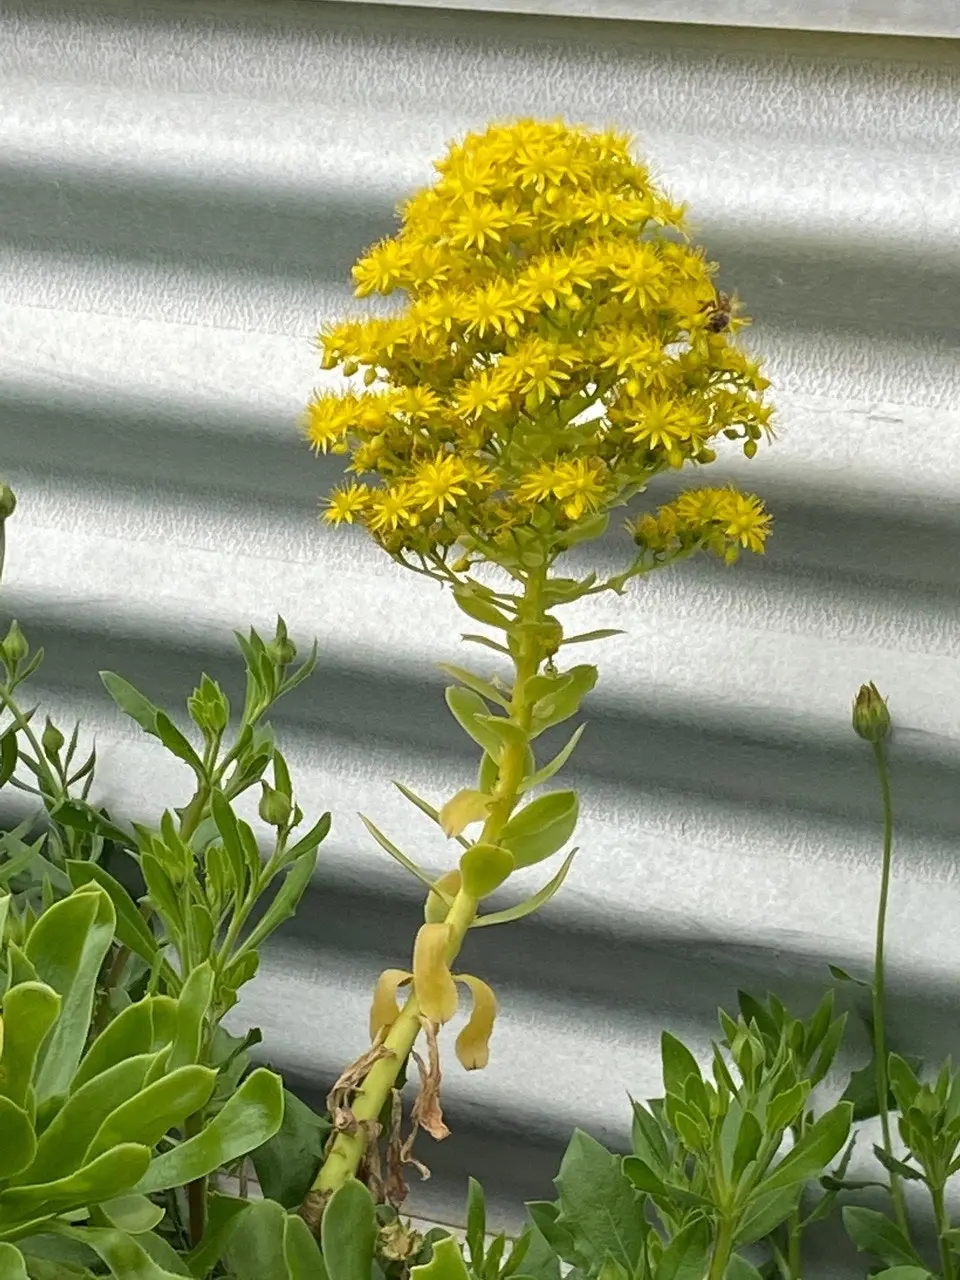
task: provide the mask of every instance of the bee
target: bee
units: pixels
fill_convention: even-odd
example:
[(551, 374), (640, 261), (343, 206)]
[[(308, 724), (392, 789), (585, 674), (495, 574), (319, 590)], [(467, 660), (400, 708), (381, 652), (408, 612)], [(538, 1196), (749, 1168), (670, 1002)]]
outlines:
[(704, 304), (701, 310), (707, 313), (706, 327), (710, 332), (719, 334), (729, 328), (733, 306), (732, 298), (727, 294), (718, 291), (715, 300)]

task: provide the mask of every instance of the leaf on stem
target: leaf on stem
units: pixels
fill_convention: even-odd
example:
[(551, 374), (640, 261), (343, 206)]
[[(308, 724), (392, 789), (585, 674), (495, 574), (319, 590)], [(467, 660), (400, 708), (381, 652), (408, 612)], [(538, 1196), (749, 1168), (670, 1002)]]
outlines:
[(361, 820), (376, 841), (395, 861), (419, 880), (429, 889), (439, 893), (434, 881), (425, 871), (403, 853), (367, 818), (359, 813)]
[(544, 887), (531, 897), (513, 907), (479, 916), (475, 918), (470, 927), (475, 928), (508, 923), (521, 919), (533, 913), (548, 902), (556, 893), (562, 885), (579, 850), (575, 847), (567, 856), (557, 874)]
[[(408, 787), (394, 779), (393, 784), (411, 803), (439, 826), (440, 824), (440, 812), (427, 801), (415, 793)], [(470, 846), (470, 841), (458, 836), (458, 840), (465, 848)]]

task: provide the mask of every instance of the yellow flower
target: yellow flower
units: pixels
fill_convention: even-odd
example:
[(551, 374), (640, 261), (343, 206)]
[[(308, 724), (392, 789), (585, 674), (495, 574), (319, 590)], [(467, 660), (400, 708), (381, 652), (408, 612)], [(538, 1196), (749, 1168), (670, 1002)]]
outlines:
[(568, 519), (577, 520), (587, 512), (592, 512), (598, 509), (605, 495), (605, 468), (599, 460), (576, 459), (576, 460), (557, 463), (555, 468), (556, 478), (553, 491), (562, 502), (562, 508)]
[(434, 459), (423, 462), (416, 468), (412, 491), (414, 499), (421, 508), (428, 512), (435, 506), (438, 514), (442, 514), (446, 506), (455, 507), (457, 498), (465, 494), (466, 471), (461, 459), (452, 454), (437, 453)]
[(491, 371), (483, 370), (457, 391), (456, 410), (465, 417), (479, 418), (484, 412), (501, 412), (509, 406), (509, 394), (504, 385), (504, 377), (495, 370)]
[(501, 359), (498, 368), (503, 374), (515, 379), (519, 390), (532, 395), (542, 404), (548, 393), (557, 396), (562, 395), (562, 383), (569, 380), (569, 374), (560, 365), (573, 366), (577, 361), (570, 352), (561, 346), (539, 337), (531, 337), (514, 351)]
[(360, 298), (374, 292), (389, 294), (402, 282), (409, 266), (409, 256), (405, 247), (399, 240), (387, 239), (382, 241), (352, 268), (352, 274), (356, 283), (355, 294)]
[(301, 420), (302, 428), (314, 451), (326, 453), (331, 446), (343, 440), (346, 434), (352, 406), (346, 398), (333, 394), (317, 395), (309, 404), (305, 415)]
[(636, 301), (644, 305), (664, 300), (668, 290), (665, 267), (654, 247), (647, 243), (640, 243), (617, 258), (615, 268), (618, 280), (612, 287), (614, 293), (618, 294), (624, 302)]
[(518, 501), (525, 504), (534, 504), (544, 500), (554, 495), (554, 488), (560, 479), (556, 465), (552, 463), (543, 463), (534, 471), (524, 476), (515, 489), (515, 495)]
[(682, 406), (669, 399), (662, 400), (649, 398), (637, 401), (632, 410), (638, 414), (637, 419), (625, 426), (625, 431), (634, 441), (651, 449), (661, 449), (669, 453), (675, 451), (680, 444), (689, 439), (691, 433), (688, 417)]
[(722, 516), (725, 521), (725, 533), (728, 538), (739, 542), (742, 547), (756, 553), (763, 552), (765, 542), (770, 533), (771, 519), (757, 497), (727, 490), (725, 509)]
[(465, 334), (474, 332), (481, 337), (489, 331), (496, 333), (505, 332), (516, 334), (518, 330), (518, 321), (523, 319), (524, 311), (519, 290), (507, 281), (498, 280), (484, 288), (464, 297), (458, 310), (459, 319), (466, 321)]
[(334, 526), (343, 523), (352, 524), (356, 516), (361, 515), (370, 505), (371, 491), (364, 486), (356, 484), (333, 489), (326, 500), (323, 519)]
[(468, 204), (452, 224), (449, 234), (449, 241), (452, 246), (468, 249), (474, 246), (482, 252), (488, 241), (501, 242), (502, 234), (511, 224), (510, 212), (491, 202), (477, 202)]
[(409, 484), (403, 484), (384, 490), (371, 490), (368, 522), (371, 529), (379, 533), (396, 530), (400, 524), (416, 525), (419, 521), (419, 515), (415, 509), (417, 504)]

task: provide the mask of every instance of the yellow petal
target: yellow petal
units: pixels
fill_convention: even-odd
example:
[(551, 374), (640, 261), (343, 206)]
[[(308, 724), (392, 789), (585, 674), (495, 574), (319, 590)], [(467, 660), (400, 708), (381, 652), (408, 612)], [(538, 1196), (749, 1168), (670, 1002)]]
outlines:
[[(446, 918), (450, 907), (439, 894), (431, 890), (426, 899), (424, 910), (424, 917), (427, 924), (442, 923)], [(441, 876), (435, 883), (439, 889), (451, 896), (455, 896), (461, 888), (461, 873), (459, 869), (454, 869)]]
[(423, 1015), (432, 1022), (447, 1023), (457, 1011), (458, 999), (457, 990), (448, 965), (447, 954), (450, 941), (450, 927), (444, 923), (427, 923), (420, 928), (414, 946), (413, 961), (414, 989)]
[(448, 837), (456, 837), (470, 824), (480, 821), (484, 821), (487, 815), (490, 797), (479, 790), (463, 789), (446, 802), (440, 810), (439, 819), (441, 827)]
[(473, 975), (456, 975), (456, 981), (464, 983), (471, 991), (473, 999), (473, 1009), (468, 1022), (457, 1037), (455, 1049), (459, 1061), (466, 1070), (482, 1069), (487, 1065), (489, 1057), (489, 1044), (497, 1011), (496, 998), (490, 986)]
[(397, 969), (387, 969), (378, 978), (373, 997), (370, 1014), (370, 1039), (374, 1040), (383, 1028), (389, 1028), (400, 1014), (396, 999), (396, 994), (399, 987), (411, 981), (412, 973)]

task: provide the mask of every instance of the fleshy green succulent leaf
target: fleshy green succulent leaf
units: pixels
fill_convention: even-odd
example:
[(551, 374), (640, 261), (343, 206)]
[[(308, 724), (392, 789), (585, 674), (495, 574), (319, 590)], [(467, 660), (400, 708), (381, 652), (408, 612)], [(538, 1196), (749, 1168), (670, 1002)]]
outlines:
[(15, 1245), (5, 1242), (0, 1242), (0, 1280), (29, 1280), (26, 1264), (23, 1255)]
[(543, 888), (526, 900), (512, 907), (476, 917), (470, 927), (476, 928), (513, 922), (532, 914), (552, 898), (563, 884), (578, 850), (574, 848), (567, 856), (557, 874)]
[(558, 791), (539, 796), (512, 816), (501, 833), (499, 843), (513, 855), (518, 869), (533, 865), (551, 856), (565, 845), (575, 830), (579, 804), (576, 791)]
[(3, 999), (2, 1059), (3, 1070), (0, 1076), (0, 1093), (19, 1107), (25, 1106), (35, 1074), (37, 1061), (43, 1044), (55, 1023), (61, 1006), (61, 998), (50, 986), (36, 982), (26, 982), (10, 987)]
[(0, 1192), (0, 1234), (12, 1223), (29, 1221), (37, 1216), (61, 1213), (114, 1198), (130, 1190), (147, 1169), (151, 1154), (149, 1148), (135, 1144), (123, 1144), (63, 1177), (34, 1184), (9, 1186)]
[(242, 1082), (237, 1091), (199, 1134), (184, 1141), (177, 1147), (156, 1157), (134, 1189), (142, 1195), (187, 1184), (249, 1153), (272, 1137), (281, 1126), (283, 1113), (283, 1088), (281, 1078), (264, 1068), (257, 1068)]
[(71, 883), (76, 888), (93, 881), (106, 891), (114, 907), (116, 915), (116, 936), (123, 945), (151, 965), (155, 960), (159, 949), (158, 942), (141, 913), (125, 888), (99, 864), (84, 860), (67, 859), (65, 864)]
[(412, 1280), (471, 1280), (471, 1274), (464, 1262), (460, 1247), (455, 1239), (448, 1237), (434, 1242), (431, 1260), (427, 1263), (413, 1267), (411, 1271)]
[(60, 995), (62, 1002), (58, 1018), (41, 1051), (36, 1087), (37, 1101), (42, 1102), (49, 1097), (67, 1093), (86, 1045), (99, 971), (114, 938), (116, 917), (110, 898), (100, 887), (91, 885), (77, 890), (45, 911), (33, 927), (25, 947), (25, 954), (40, 979)]
[(50, 1227), (57, 1232), (87, 1246), (105, 1263), (116, 1280), (179, 1280), (184, 1275), (189, 1275), (185, 1268), (174, 1271), (168, 1270), (154, 1259), (145, 1247), (146, 1237), (138, 1239), (124, 1231), (113, 1228), (93, 1227), (73, 1228), (61, 1223), (54, 1223)]
[(513, 855), (507, 850), (497, 845), (479, 842), (464, 852), (460, 860), (460, 868), (463, 888), (470, 896), (480, 900), (492, 893), (505, 882), (516, 866)]
[(344, 1183), (335, 1190), (325, 1208), (321, 1226), (321, 1251), (329, 1280), (370, 1280), (377, 1234), (377, 1228), (374, 1203), (367, 1188), (355, 1179)]
[(502, 748), (502, 740), (485, 722), (489, 716), (489, 707), (481, 696), (472, 690), (459, 686), (449, 686), (445, 691), (445, 698), (449, 709), (461, 727), (472, 739), (495, 759), (499, 761)]
[(0, 1178), (9, 1179), (28, 1169), (35, 1157), (37, 1142), (30, 1116), (25, 1110), (7, 1097), (0, 1096)]

